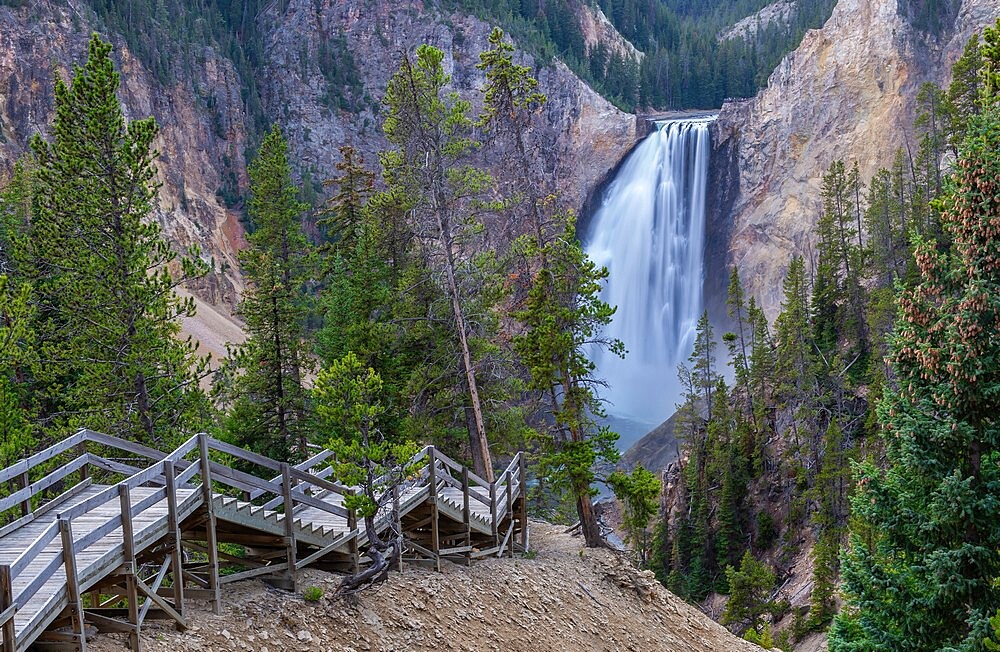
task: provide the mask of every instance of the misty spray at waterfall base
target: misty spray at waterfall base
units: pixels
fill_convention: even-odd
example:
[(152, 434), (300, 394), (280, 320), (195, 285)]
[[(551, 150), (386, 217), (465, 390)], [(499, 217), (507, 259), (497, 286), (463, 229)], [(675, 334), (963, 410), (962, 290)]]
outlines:
[(705, 219), (705, 201), (710, 149), (709, 126), (715, 116), (657, 122), (657, 129), (629, 155), (605, 191), (603, 202), (591, 221), (586, 244), (587, 253), (597, 264), (606, 266), (611, 274), (601, 297), (618, 310), (604, 335), (622, 340), (628, 352), (624, 360), (600, 349), (590, 352), (598, 374), (609, 386), (601, 389), (611, 424), (621, 433), (620, 448), (625, 449), (674, 413), (683, 393), (677, 378), (677, 364), (686, 363), (694, 344), (697, 322), (703, 310)]

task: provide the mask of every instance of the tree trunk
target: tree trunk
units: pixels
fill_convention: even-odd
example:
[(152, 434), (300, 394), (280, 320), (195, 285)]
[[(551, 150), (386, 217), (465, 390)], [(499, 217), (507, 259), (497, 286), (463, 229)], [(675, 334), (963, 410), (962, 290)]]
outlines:
[(591, 548), (600, 547), (604, 547), (605, 543), (601, 535), (597, 517), (589, 491), (578, 491), (577, 502), (577, 510), (581, 525), (581, 530), (584, 536), (586, 546)]
[(438, 209), (437, 213), (438, 227), (446, 257), (446, 278), (461, 352), (466, 384), (469, 392), (470, 406), (473, 415), (474, 429), (470, 430), (470, 447), (473, 451), (473, 457), (476, 462), (476, 473), (489, 482), (493, 482), (494, 477), (481, 403), (466, 330), (466, 322), (455, 275), (455, 260), (452, 237), (446, 219)]

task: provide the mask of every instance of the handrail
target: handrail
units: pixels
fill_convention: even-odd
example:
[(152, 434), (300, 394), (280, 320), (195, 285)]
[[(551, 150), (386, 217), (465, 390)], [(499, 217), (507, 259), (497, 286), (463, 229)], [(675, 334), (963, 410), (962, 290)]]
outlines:
[[(284, 508), (286, 537), (295, 551), (296, 506), (311, 507), (347, 520), (348, 531), (337, 534), (338, 545), (349, 544), (357, 560), (357, 548), (365, 526), (358, 524), (357, 515), (328, 494), (349, 497), (358, 489), (327, 478), (332, 467), (315, 468), (335, 455), (325, 448), (295, 467), (204, 435), (194, 435), (168, 454), (109, 435), (83, 429), (72, 436), (0, 471), (0, 483), (16, 480), (23, 486), (0, 501), (0, 513), (28, 502), (29, 521), (31, 498), (77, 471), (88, 482), (87, 465), (127, 477), (56, 513), (56, 518), (8, 565), (0, 565), (0, 624), (5, 638), (12, 625), (12, 613), (32, 599), (61, 566), (66, 566), (68, 589), (80, 590), (74, 557), (121, 528), (124, 540), (111, 546), (109, 554), (135, 555), (136, 541), (130, 533), (132, 519), (165, 500), (168, 504), (167, 527), (176, 529), (186, 507), (192, 504), (188, 499), (177, 500), (177, 489), (194, 490), (196, 496), (212, 504), (211, 481), (245, 490), (253, 501), (269, 493), (277, 497), (267, 505)], [(468, 528), (471, 500), (489, 507), (493, 523), (493, 535), (502, 554), (514, 531), (514, 500), (524, 495), (526, 484), (524, 452), (519, 452), (491, 483), (428, 444), (410, 458), (403, 468), (419, 469), (406, 480), (416, 482), (419, 490), (406, 500), (438, 500), (440, 487), (453, 487), (462, 491), (462, 513)], [(152, 460), (150, 465), (142, 469), (86, 450), (86, 442), (112, 447)], [(279, 476), (270, 480), (210, 459), (207, 452), (212, 450), (266, 469), (281, 471)], [(69, 451), (78, 446), (81, 454), (29, 485), (26, 481), (28, 471)], [(394, 516), (387, 503), (390, 496), (398, 507), (400, 486), (397, 482), (378, 498), (379, 510), (374, 518), (381, 523)], [(41, 568), (32, 572), (31, 582), (14, 597), (11, 583), (42, 556)], [(95, 524), (93, 510), (112, 501), (120, 502), (115, 514)], [(83, 535), (74, 539), (71, 521), (91, 512)], [(129, 490), (148, 484), (156, 488), (134, 503), (129, 500)], [(47, 559), (45, 550), (60, 535), (63, 552)], [(467, 534), (466, 545), (440, 550), (435, 542), (434, 555), (471, 550)], [(54, 511), (64, 494), (46, 502), (44, 509)], [(289, 553), (288, 571), (295, 570), (294, 551)], [(392, 479), (388, 474), (376, 480), (387, 486)], [(322, 556), (318, 551), (305, 558), (311, 563)], [(497, 527), (507, 518), (506, 537)], [(194, 453), (199, 456), (194, 460), (184, 459)], [(153, 541), (144, 535), (145, 547)], [(516, 517), (523, 521), (524, 511)]]

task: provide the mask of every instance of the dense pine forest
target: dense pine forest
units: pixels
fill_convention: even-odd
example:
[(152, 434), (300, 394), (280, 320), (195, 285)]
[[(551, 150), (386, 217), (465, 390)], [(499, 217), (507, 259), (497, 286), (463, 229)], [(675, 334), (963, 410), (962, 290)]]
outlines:
[[(732, 271), (728, 304), (734, 330), (722, 336), (723, 352), (707, 318), (702, 320), (690, 362), (679, 370), (687, 397), (676, 421), (683, 456), (671, 479), (675, 485), (649, 550), (650, 565), (668, 588), (695, 601), (717, 592), (730, 595), (721, 621), (754, 642), (786, 648), (808, 633), (830, 627), (830, 650), (980, 650), (992, 629), (988, 621), (1000, 605), (996, 589), (998, 567), (996, 382), (998, 343), (994, 332), (1000, 312), (997, 279), (1000, 136), (996, 100), (1000, 31), (987, 29), (984, 41), (971, 39), (946, 90), (927, 83), (920, 90), (916, 150), (900, 149), (893, 163), (864, 185), (855, 166), (836, 161), (822, 179), (822, 210), (812, 255), (793, 259), (788, 269), (780, 314), (772, 325)], [(791, 614), (794, 623), (775, 636), (770, 623), (787, 615), (790, 607), (773, 598), (794, 557), (809, 548), (813, 572), (810, 607)], [(733, 382), (726, 384), (723, 365), (731, 366)]]
[[(504, 26), (522, 47), (545, 63), (557, 57), (600, 92), (624, 109), (671, 109), (719, 107), (726, 98), (752, 96), (763, 84), (781, 58), (796, 47), (807, 29), (819, 28), (832, 12), (834, 0), (799, 0), (785, 20), (769, 21), (740, 36), (724, 36), (727, 28), (770, 4), (762, 0), (746, 0), (736, 3), (695, 3), (640, 0), (602, 0), (593, 3), (642, 54), (638, 59), (600, 43), (587, 47), (579, 18), (582, 4), (591, 0), (545, 0), (541, 2), (460, 0), (440, 0), (439, 8), (446, 12), (462, 10)], [(93, 11), (106, 28), (123, 35), (131, 50), (167, 85), (193, 65), (204, 46), (213, 45), (233, 62), (244, 83), (242, 91), (245, 108), (262, 135), (267, 126), (255, 80), (265, 62), (265, 46), (261, 30), (262, 10), (282, 12), (287, 2), (204, 0), (195, 3), (166, 0), (123, 3), (110, 0), (92, 0)], [(364, 94), (353, 56), (343, 37), (332, 38), (318, 54), (318, 63), (334, 90), (328, 99), (331, 108), (355, 111), (378, 104)], [(914, 9), (916, 20), (929, 20), (940, 12), (936, 1)]]

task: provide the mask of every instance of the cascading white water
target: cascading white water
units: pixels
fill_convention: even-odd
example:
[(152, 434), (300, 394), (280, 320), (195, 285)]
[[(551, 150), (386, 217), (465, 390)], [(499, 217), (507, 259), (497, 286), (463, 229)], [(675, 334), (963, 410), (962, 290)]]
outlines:
[[(602, 394), (608, 401), (607, 410), (617, 423), (624, 419), (634, 423), (639, 434), (660, 423), (674, 412), (681, 395), (676, 373), (677, 363), (686, 362), (692, 350), (697, 322), (703, 309), (703, 258), (705, 227), (705, 201), (710, 145), (709, 126), (715, 116), (665, 121), (630, 154), (605, 192), (603, 204), (594, 216), (589, 229), (587, 252), (596, 263), (607, 266), (611, 275), (601, 297), (618, 310), (605, 335), (620, 339), (629, 351), (624, 360), (603, 351), (594, 351), (592, 360), (597, 366), (597, 375), (609, 384)], [(632, 438), (623, 433), (621, 444), (627, 446)]]

